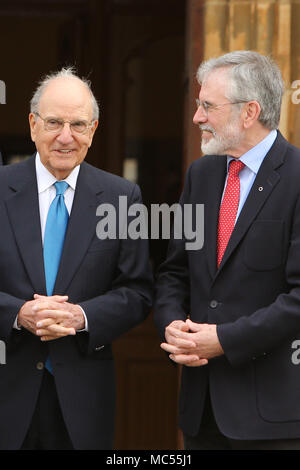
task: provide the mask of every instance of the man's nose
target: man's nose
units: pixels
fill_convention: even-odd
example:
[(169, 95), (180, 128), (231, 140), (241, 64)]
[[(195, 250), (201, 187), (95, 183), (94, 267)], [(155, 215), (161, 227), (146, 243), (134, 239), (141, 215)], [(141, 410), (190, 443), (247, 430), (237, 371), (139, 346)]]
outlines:
[(59, 134), (58, 133), (57, 140), (61, 143), (65, 143), (63, 144), (69, 143), (73, 141), (73, 135), (71, 131), (70, 124), (66, 122), (65, 122), (63, 127)]
[(198, 106), (193, 118), (193, 123), (197, 125), (200, 123), (206, 122), (207, 120), (207, 116), (203, 109), (202, 110), (202, 106)]

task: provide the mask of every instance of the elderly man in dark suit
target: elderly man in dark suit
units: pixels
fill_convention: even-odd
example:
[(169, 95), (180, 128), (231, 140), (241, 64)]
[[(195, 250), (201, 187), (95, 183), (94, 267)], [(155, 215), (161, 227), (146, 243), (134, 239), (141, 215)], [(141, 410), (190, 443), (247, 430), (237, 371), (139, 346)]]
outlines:
[(42, 80), (32, 99), (29, 118), (32, 139), (35, 143), (37, 152), (30, 160), (0, 169), (0, 219), (1, 223), (0, 264), (0, 339), (6, 343), (6, 364), (0, 367), (0, 449), (110, 449), (113, 444), (114, 406), (114, 371), (111, 342), (146, 318), (152, 302), (152, 281), (148, 261), (147, 240), (138, 240), (98, 237), (95, 232), (100, 218), (96, 216), (97, 208), (102, 203), (113, 205), (118, 218), (118, 196), (127, 196), (128, 205), (141, 201), (140, 190), (135, 184), (91, 166), (84, 161), (98, 124), (98, 105), (87, 81), (76, 76), (72, 69), (64, 69)]
[(204, 247), (196, 251), (186, 249), (185, 240), (171, 239), (167, 258), (161, 267), (158, 279), (155, 320), (163, 338), (162, 348), (169, 353), (172, 360), (183, 366), (179, 411), (179, 418), (187, 449), (300, 449), (300, 376), (298, 362), (292, 359), (300, 328), (300, 151), (287, 142), (278, 130), (283, 89), (283, 82), (277, 65), (269, 58), (252, 51), (236, 51), (203, 63), (198, 70), (197, 77), (201, 86), (194, 122), (202, 132), (202, 149), (205, 156), (193, 162), (187, 173), (180, 204), (204, 204)]

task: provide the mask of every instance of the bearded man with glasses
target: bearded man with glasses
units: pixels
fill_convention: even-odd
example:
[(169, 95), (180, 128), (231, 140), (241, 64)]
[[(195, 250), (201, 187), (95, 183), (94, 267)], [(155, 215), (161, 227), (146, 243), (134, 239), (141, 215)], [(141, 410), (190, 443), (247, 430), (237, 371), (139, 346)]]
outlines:
[(161, 346), (175, 363), (182, 365), (181, 386), (179, 409), (179, 423), (184, 435), (186, 449), (222, 450), (239, 449), (300, 449), (300, 372), (292, 359), (293, 349), (299, 337), (300, 313), (300, 151), (285, 140), (278, 129), (284, 86), (279, 68), (270, 58), (252, 51), (236, 51), (200, 64), (197, 74), (200, 89), (194, 121), (201, 131), (203, 156), (194, 162), (188, 170), (180, 204), (204, 204), (204, 244), (202, 249), (187, 251), (184, 240), (171, 239), (167, 258), (160, 269), (157, 282), (157, 293), (154, 317), (163, 341)]

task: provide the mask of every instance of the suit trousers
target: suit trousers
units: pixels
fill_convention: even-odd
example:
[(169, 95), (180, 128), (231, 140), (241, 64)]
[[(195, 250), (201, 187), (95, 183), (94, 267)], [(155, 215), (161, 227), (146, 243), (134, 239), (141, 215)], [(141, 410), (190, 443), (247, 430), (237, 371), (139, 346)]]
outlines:
[(22, 445), (21, 450), (70, 450), (74, 449), (64, 422), (57, 394), (54, 377), (44, 368), (43, 377), (41, 387), (38, 398), (37, 403), (28, 432)]
[(215, 420), (211, 404), (209, 391), (207, 392), (205, 405), (199, 432), (197, 436), (189, 436), (184, 433), (184, 444), (185, 450), (300, 450), (300, 439), (250, 440), (236, 440), (228, 438), (221, 433)]

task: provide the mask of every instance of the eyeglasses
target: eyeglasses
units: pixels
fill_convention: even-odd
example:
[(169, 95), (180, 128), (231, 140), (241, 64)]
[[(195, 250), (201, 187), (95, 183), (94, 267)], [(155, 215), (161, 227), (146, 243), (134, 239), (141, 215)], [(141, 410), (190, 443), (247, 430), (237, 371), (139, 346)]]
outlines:
[(41, 117), (39, 113), (34, 113), (34, 114), (44, 121), (44, 128), (46, 131), (53, 132), (61, 132), (64, 127), (65, 123), (69, 123), (71, 132), (77, 134), (82, 134), (86, 133), (88, 129), (92, 127), (94, 120), (90, 123), (86, 121), (82, 120), (74, 121), (67, 121), (60, 119), (49, 117), (50, 118), (45, 118)]
[(221, 104), (218, 104), (214, 105), (209, 103), (205, 101), (201, 101), (198, 99), (196, 99), (197, 110), (200, 106), (206, 116), (207, 118), (208, 116), (209, 111), (213, 110), (226, 105), (231, 105), (240, 104), (248, 102), (247, 100), (236, 102), (229, 102)]

